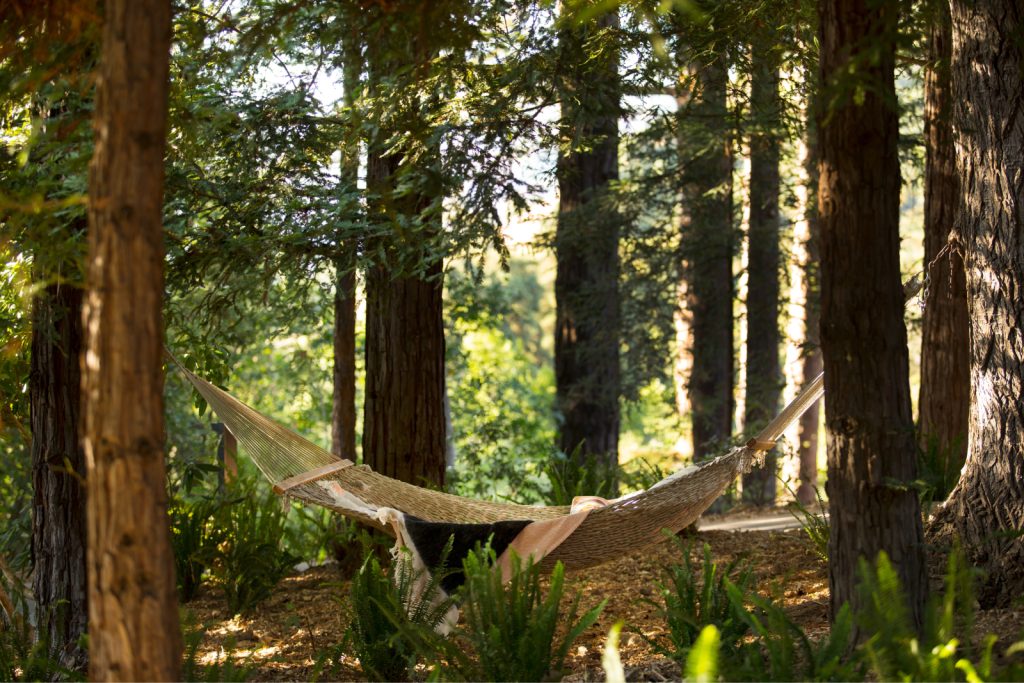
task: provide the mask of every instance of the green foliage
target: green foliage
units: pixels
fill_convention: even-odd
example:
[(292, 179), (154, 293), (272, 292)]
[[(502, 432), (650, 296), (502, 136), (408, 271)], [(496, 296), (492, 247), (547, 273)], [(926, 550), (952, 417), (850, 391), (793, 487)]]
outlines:
[(291, 569), (298, 559), (284, 548), (285, 519), (286, 515), (279, 500), (270, 491), (260, 492), (251, 481), (241, 480), (232, 493), (240, 494), (221, 505), (214, 519), (224, 537), (210, 557), (211, 572), (223, 590), (228, 606), (233, 614), (248, 611), (269, 596), (276, 585)]
[(730, 598), (729, 585), (744, 595), (749, 591), (753, 578), (750, 567), (736, 559), (723, 568), (713, 561), (709, 544), (703, 544), (701, 566), (697, 568), (691, 556), (692, 547), (673, 535), (672, 540), (682, 556), (682, 563), (663, 567), (663, 580), (657, 585), (660, 601), (645, 600), (654, 607), (656, 613), (666, 626), (665, 636), (653, 639), (641, 634), (657, 652), (681, 662), (685, 661), (690, 650), (706, 626), (716, 626), (718, 641), (730, 648), (748, 633), (750, 627), (742, 603), (738, 605)]
[(205, 634), (205, 629), (196, 624), (192, 615), (188, 614), (182, 621), (184, 652), (182, 671), (182, 680), (187, 681), (206, 682), (241, 683), (247, 680), (253, 674), (255, 667), (249, 663), (237, 664), (233, 655), (234, 643), (229, 641), (226, 647), (213, 663), (203, 664), (198, 661), (199, 649)]
[(957, 439), (948, 444), (941, 443), (933, 434), (926, 438), (924, 447), (919, 446), (917, 459), (920, 496), (923, 504), (945, 500), (952, 491), (959, 479), (962, 466), (961, 452), (963, 445), (963, 439)]
[[(353, 615), (345, 640), (359, 659), (364, 674), (373, 680), (388, 681), (406, 680), (423, 654), (422, 643), (425, 636), (430, 641), (435, 628), (441, 624), (453, 603), (439, 587), (445, 572), (444, 559), (441, 566), (426, 574), (414, 569), (408, 554), (398, 557), (392, 568), (393, 576), (388, 576), (382, 569), (375, 555), (370, 553), (350, 586)], [(418, 583), (424, 586), (417, 597), (414, 589)], [(441, 556), (446, 559), (451, 544)]]
[(884, 552), (880, 553), (874, 568), (862, 560), (860, 564), (862, 611), (857, 615), (859, 628), (870, 635), (862, 646), (863, 655), (873, 675), (883, 679), (946, 681), (969, 680), (1009, 680), (1024, 673), (1009, 666), (1005, 671), (996, 671), (993, 666), (994, 636), (987, 637), (976, 650), (972, 642), (975, 603), (973, 589), (974, 571), (966, 562), (961, 550), (957, 547), (949, 556), (942, 597), (933, 598), (926, 607), (924, 625), (919, 634), (912, 622), (906, 604), (906, 597), (896, 570)]
[(221, 502), (211, 498), (201, 498), (192, 500), (184, 499), (172, 500), (168, 510), (171, 526), (171, 539), (179, 596), (184, 603), (194, 598), (202, 582), (204, 574), (218, 552), (218, 547), (225, 539), (225, 532), (217, 523)]
[(822, 562), (828, 563), (828, 548), (830, 536), (830, 526), (829, 519), (824, 512), (826, 507), (820, 491), (817, 487), (813, 488), (818, 502), (818, 512), (814, 511), (800, 501), (787, 483), (786, 487), (793, 499), (787, 506), (788, 511), (799, 522), (815, 553)]
[(576, 496), (592, 496), (613, 497), (618, 476), (618, 466), (592, 454), (581, 455), (582, 444), (571, 454), (556, 453), (545, 465), (545, 471), (552, 486), (546, 500), (549, 505), (570, 505)]
[(708, 624), (701, 631), (686, 657), (686, 680), (695, 683), (709, 683), (718, 680), (718, 665), (721, 636), (717, 627), (713, 624)]
[(521, 681), (537, 681), (560, 677), (570, 645), (598, 618), (605, 602), (579, 615), (581, 594), (576, 593), (565, 609), (562, 604), (564, 595), (564, 567), (558, 562), (552, 573), (546, 594), (541, 590), (541, 569), (530, 560), (524, 562), (512, 557), (513, 572), (509, 582), (503, 583), (500, 572), (493, 569), (496, 558), (489, 546), (471, 554), (464, 561), (466, 582), (461, 592), (463, 617), (458, 636), (466, 641), (477, 657), (474, 665), (459, 672), (466, 680)]
[[(37, 634), (30, 629), (30, 610), (23, 594), (19, 591), (10, 591), (15, 602), (15, 614), (9, 616), (0, 608), (0, 680), (9, 681), (38, 681), (61, 680), (79, 681), (86, 679), (80, 672), (68, 669), (61, 664), (59, 648), (52, 642), (50, 635), (45, 629), (46, 619), (39, 620), (45, 627)], [(52, 609), (63, 609), (60, 604)]]

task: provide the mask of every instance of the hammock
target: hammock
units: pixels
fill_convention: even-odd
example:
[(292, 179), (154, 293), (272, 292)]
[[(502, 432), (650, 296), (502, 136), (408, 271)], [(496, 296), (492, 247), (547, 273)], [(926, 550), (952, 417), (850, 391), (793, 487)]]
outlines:
[[(279, 494), (334, 510), (396, 536), (402, 545), (404, 532), (387, 513), (397, 511), (418, 521), (457, 525), (490, 525), (520, 522), (520, 526), (533, 522), (562, 519), (575, 512), (567, 506), (533, 506), (475, 500), (415, 486), (374, 472), (371, 468), (338, 457), (284, 427), (183, 367), (172, 355), (172, 360), (216, 413)], [(589, 568), (664, 540), (663, 530), (679, 531), (693, 523), (724, 491), (738, 474), (745, 473), (771, 449), (786, 429), (824, 393), (823, 376), (819, 375), (754, 438), (724, 455), (678, 471), (647, 490), (634, 493), (583, 513), (579, 522), (540, 561), (541, 568), (549, 570), (560, 560), (568, 570)]]

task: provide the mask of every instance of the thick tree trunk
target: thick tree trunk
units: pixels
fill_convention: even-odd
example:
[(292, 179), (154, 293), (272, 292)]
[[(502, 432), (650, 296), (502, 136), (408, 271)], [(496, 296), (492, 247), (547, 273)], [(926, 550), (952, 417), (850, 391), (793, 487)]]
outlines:
[(971, 329), (970, 360), (972, 392), (967, 460), (959, 483), (929, 529), (940, 538), (955, 533), (974, 562), (987, 570), (978, 598), (984, 605), (1007, 605), (1024, 591), (1024, 393), (1021, 379), (1024, 375), (1024, 188), (1024, 81), (1020, 37), (1024, 28), (1024, 9), (1014, 0), (955, 1), (951, 4), (953, 33), (952, 96), (957, 145), (957, 173), (963, 184), (956, 229), (965, 248), (967, 292)]
[(430, 268), (427, 279), (408, 277), (392, 278), (387, 269), (377, 266), (368, 269), (366, 281), (367, 297), (366, 390), (363, 444), (364, 461), (377, 472), (419, 485), (441, 486), (445, 472), (444, 366), (444, 344), (442, 310), (441, 263)]
[[(869, 0), (820, 0), (821, 82), (829, 105), (820, 122), (821, 157), (819, 203), (822, 233), (822, 303), (821, 338), (825, 377), (830, 517), (829, 567), (832, 615), (847, 601), (857, 608), (858, 561), (873, 562), (882, 550), (891, 558), (907, 593), (909, 615), (920, 626), (927, 587), (921, 521), (916, 492), (909, 484), (917, 477), (908, 374), (908, 352), (899, 264), (899, 215), (900, 171), (897, 150), (898, 128), (894, 76), (898, 6), (874, 3)], [(853, 72), (862, 80), (854, 85), (845, 74)]]
[(964, 265), (958, 248), (944, 249), (952, 237), (959, 192), (952, 128), (950, 89), (951, 28), (948, 4), (935, 2), (936, 15), (929, 29), (929, 66), (925, 76), (925, 129), (926, 151), (925, 188), (925, 264), (935, 263), (928, 270), (929, 281), (922, 327), (921, 378), (919, 401), (919, 430), (922, 448), (938, 448), (943, 470), (951, 476), (962, 468), (966, 456), (970, 387), (969, 364), (969, 334)]
[(731, 437), (734, 408), (733, 300), (734, 290), (732, 263), (734, 247), (732, 217), (732, 157), (726, 97), (727, 65), (724, 55), (717, 55), (707, 64), (694, 65), (696, 79), (686, 122), (686, 150), (683, 199), (688, 203), (688, 224), (684, 224), (681, 238), (686, 284), (687, 308), (690, 312), (692, 363), (689, 390), (692, 420), (693, 449), (695, 460), (701, 460), (715, 455)]
[[(444, 406), (444, 372), (443, 279), (442, 256), (432, 252), (430, 241), (441, 229), (436, 196), (428, 196), (423, 189), (398, 188), (398, 179), (419, 184), (420, 188), (440, 185), (432, 179), (440, 152), (437, 148), (419, 157), (413, 169), (399, 152), (388, 150), (390, 131), (381, 129), (369, 142), (367, 166), (368, 220), (380, 235), (372, 240), (367, 251), (382, 254), (383, 261), (366, 270), (366, 378), (363, 439), (363, 458), (375, 471), (419, 485), (443, 487), (445, 471), (446, 437)], [(380, 22), (381, 34), (367, 41), (369, 87), (374, 90), (403, 70), (426, 64), (432, 53), (429, 41), (408, 43), (403, 33), (393, 30), (401, 19), (388, 14)], [(405, 127), (422, 129), (430, 125), (424, 113), (426, 105), (421, 99), (402, 112)]]
[[(804, 342), (802, 364), (802, 385), (807, 386), (822, 373), (823, 366), (820, 347), (820, 224), (817, 203), (819, 180), (818, 171), (819, 153), (816, 117), (817, 113), (817, 98), (812, 96), (808, 109), (807, 153), (805, 163), (805, 170), (807, 174), (807, 205), (805, 211), (807, 231), (803, 269), (804, 283)], [(797, 490), (797, 499), (804, 504), (816, 503), (817, 497), (820, 409), (820, 400), (806, 410), (799, 420), (799, 486)]]
[[(779, 202), (780, 185), (779, 87), (778, 65), (771, 46), (755, 45), (753, 51), (752, 113), (754, 121), (750, 144), (750, 202), (748, 264), (746, 390), (744, 429), (748, 436), (753, 436), (770, 421), (778, 409), (784, 383), (781, 372), (779, 319), (780, 227)], [(775, 502), (777, 457), (774, 450), (766, 454), (764, 464), (743, 476), (743, 500), (759, 505), (767, 505)]]
[(181, 680), (181, 641), (167, 513), (163, 444), (163, 244), (162, 211), (171, 17), (170, 3), (165, 0), (108, 0), (104, 16), (103, 44), (95, 113), (96, 142), (90, 177), (88, 291), (85, 307), (86, 350), (83, 357), (83, 419), (88, 495), (89, 667), (91, 680)]
[[(619, 348), (619, 217), (610, 196), (610, 184), (618, 179), (618, 141), (619, 85), (617, 53), (584, 63), (583, 45), (588, 29), (575, 25), (560, 32), (563, 53), (580, 62), (569, 65), (563, 83), (561, 125), (563, 138), (573, 146), (567, 151), (560, 151), (558, 162), (559, 208), (555, 243), (557, 266), (555, 287), (556, 305), (555, 360), (558, 408), (562, 417), (558, 446), (568, 454), (579, 448), (580, 459), (595, 458), (614, 469), (618, 462), (620, 371)], [(614, 10), (594, 20), (598, 28), (618, 27), (618, 15)], [(577, 149), (581, 142), (587, 149)]]
[(84, 669), (87, 660), (78, 640), (86, 632), (88, 620), (88, 591), (86, 575), (86, 518), (85, 463), (79, 436), (81, 378), (79, 369), (82, 346), (82, 289), (65, 284), (50, 285), (36, 297), (33, 307), (33, 329), (29, 388), (32, 430), (32, 468), (33, 490), (32, 523), (33, 592), (38, 606), (39, 629), (47, 633), (64, 666), (73, 669)]

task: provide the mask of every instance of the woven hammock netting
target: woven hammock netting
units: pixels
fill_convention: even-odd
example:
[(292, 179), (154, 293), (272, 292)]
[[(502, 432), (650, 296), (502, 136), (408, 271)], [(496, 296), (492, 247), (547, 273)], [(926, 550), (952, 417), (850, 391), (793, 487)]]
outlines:
[[(189, 372), (175, 361), (191, 384), (206, 401), (270, 483), (276, 485), (321, 469), (329, 473), (287, 486), (286, 495), (305, 502), (326, 507), (386, 531), (377, 518), (376, 510), (389, 507), (428, 521), (455, 523), (491, 523), (504, 520), (544, 520), (569, 514), (569, 508), (556, 506), (530, 506), (470, 499), (419, 487), (378, 474), (365, 465), (355, 465), (343, 460), (251, 408), (223, 390)], [(787, 427), (823, 395), (823, 380), (820, 375), (750, 442), (712, 460), (678, 471), (649, 489), (624, 497), (590, 513), (581, 526), (542, 563), (550, 567), (560, 559), (569, 569), (592, 566), (664, 539), (664, 528), (674, 532), (691, 525), (732, 482), (738, 474), (749, 470), (756, 460), (773, 447)]]

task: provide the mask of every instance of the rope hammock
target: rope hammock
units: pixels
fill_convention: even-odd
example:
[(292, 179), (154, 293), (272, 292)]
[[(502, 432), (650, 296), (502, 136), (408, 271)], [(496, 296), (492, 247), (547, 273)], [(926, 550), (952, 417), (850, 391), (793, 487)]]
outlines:
[[(397, 513), (423, 522), (456, 525), (490, 525), (511, 522), (529, 523), (563, 519), (578, 513), (568, 506), (532, 506), (476, 500), (423, 488), (376, 473), (371, 468), (342, 459), (282, 426), (190, 371), (170, 357), (235, 437), (278, 494), (337, 511), (402, 539), (402, 534), (387, 513)], [(824, 394), (823, 375), (817, 376), (755, 438), (721, 456), (678, 471), (650, 488), (584, 511), (578, 523), (543, 556), (540, 566), (549, 570), (560, 560), (567, 569), (589, 568), (664, 540), (663, 530), (678, 531), (692, 524), (725, 490), (739, 474), (747, 472), (771, 450), (787, 428)], [(920, 291), (922, 284), (916, 277), (904, 287), (907, 300)]]

